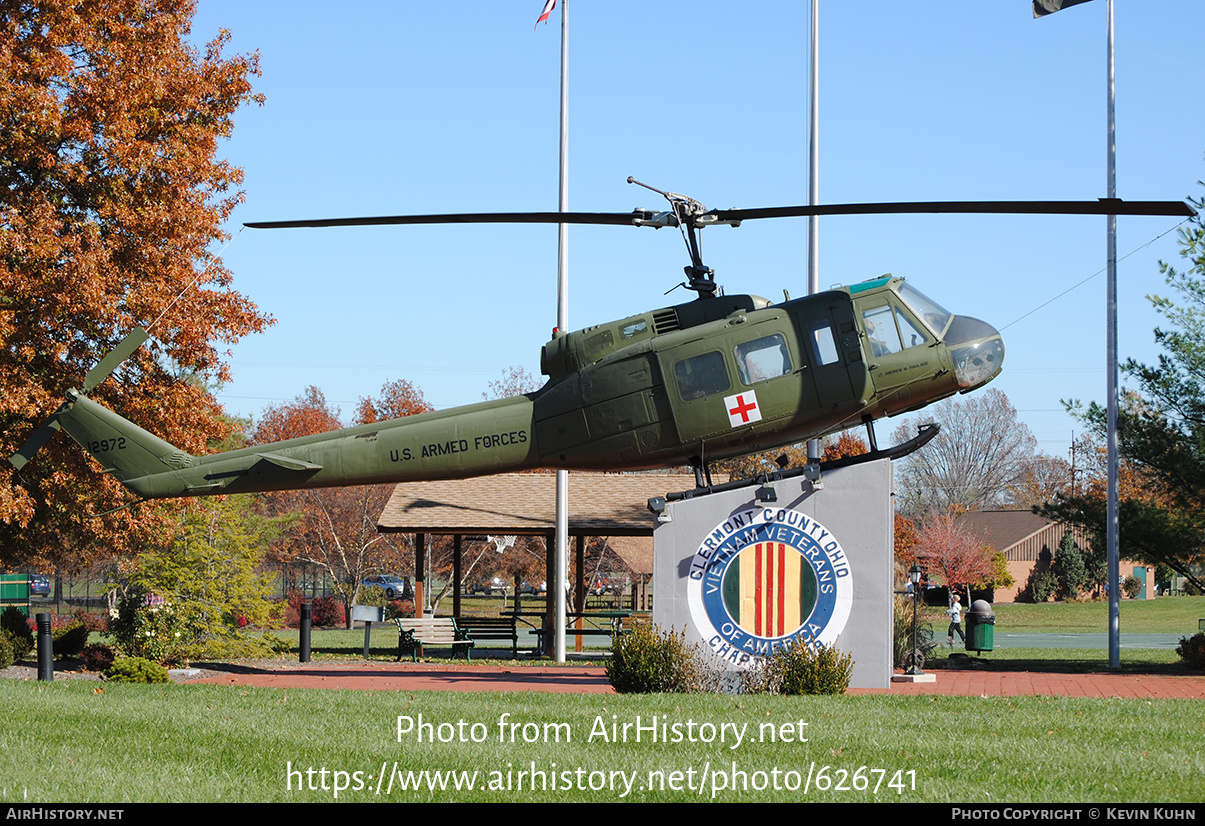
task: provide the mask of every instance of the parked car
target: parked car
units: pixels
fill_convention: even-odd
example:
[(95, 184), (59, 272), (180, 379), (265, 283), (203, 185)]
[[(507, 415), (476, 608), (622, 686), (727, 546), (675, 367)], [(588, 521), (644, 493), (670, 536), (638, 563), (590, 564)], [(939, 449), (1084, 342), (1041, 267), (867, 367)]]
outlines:
[(525, 580), (520, 587), (520, 593), (534, 595), (538, 595), (545, 594), (547, 590), (547, 585), (546, 581), (535, 581)]
[(490, 596), (494, 593), (510, 594), (511, 587), (508, 581), (498, 576), (494, 576), (472, 581), (466, 587), (466, 592), (470, 594), (483, 593)]
[(361, 583), (366, 587), (378, 587), (384, 590), (388, 599), (403, 598), (413, 598), (413, 593), (409, 581), (391, 574), (381, 574), (368, 577)]
[(32, 597), (49, 597), (51, 589), (49, 578), (46, 575), (40, 574), (29, 574), (29, 595)]

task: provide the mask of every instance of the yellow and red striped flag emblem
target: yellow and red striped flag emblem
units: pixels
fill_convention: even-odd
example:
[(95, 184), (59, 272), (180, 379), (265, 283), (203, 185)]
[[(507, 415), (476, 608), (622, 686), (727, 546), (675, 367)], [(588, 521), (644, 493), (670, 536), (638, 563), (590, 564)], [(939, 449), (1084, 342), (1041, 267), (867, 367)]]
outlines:
[(780, 637), (794, 632), (810, 614), (816, 602), (815, 575), (795, 548), (780, 542), (761, 542), (743, 549), (735, 564), (729, 567), (724, 579), (724, 602), (730, 614), (743, 629), (759, 637)]

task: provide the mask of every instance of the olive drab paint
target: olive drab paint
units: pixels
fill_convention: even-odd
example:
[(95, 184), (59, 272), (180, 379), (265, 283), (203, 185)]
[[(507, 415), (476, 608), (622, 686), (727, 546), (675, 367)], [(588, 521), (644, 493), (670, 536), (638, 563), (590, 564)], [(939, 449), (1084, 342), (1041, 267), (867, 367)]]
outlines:
[(86, 394), (146, 337), (125, 343), (90, 376), (84, 392), (70, 391), (64, 404), (11, 460), (20, 468), (49, 435), (47, 428), (60, 426), (108, 472), (143, 499), (470, 477), (535, 468), (621, 471), (694, 465), (805, 441), (928, 404), (987, 383), (999, 373), (1004, 351), (999, 333), (985, 322), (951, 314), (898, 278), (884, 277), (777, 304), (753, 295), (714, 295), (572, 332), (557, 332), (541, 350), (541, 370), (549, 379), (541, 389), (524, 395), (204, 456), (191, 456), (89, 399)]

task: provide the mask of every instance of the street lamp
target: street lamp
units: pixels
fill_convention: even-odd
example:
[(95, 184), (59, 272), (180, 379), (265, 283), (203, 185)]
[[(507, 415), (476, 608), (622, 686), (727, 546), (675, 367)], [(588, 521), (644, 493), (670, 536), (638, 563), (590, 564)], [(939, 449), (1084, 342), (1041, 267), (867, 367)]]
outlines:
[(917, 620), (919, 585), (923, 573), (918, 562), (914, 562), (907, 573), (912, 586), (914, 608), (913, 615), (913, 627), (912, 632), (913, 640), (912, 663), (906, 674), (911, 675), (919, 675), (925, 673), (918, 667)]

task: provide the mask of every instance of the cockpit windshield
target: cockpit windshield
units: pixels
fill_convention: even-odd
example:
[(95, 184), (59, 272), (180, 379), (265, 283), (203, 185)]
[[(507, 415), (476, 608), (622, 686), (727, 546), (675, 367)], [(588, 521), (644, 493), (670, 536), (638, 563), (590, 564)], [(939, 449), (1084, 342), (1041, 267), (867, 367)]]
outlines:
[(952, 317), (951, 313), (916, 289), (912, 287), (905, 281), (899, 284), (899, 292), (901, 297), (924, 322), (940, 337), (944, 332)]

